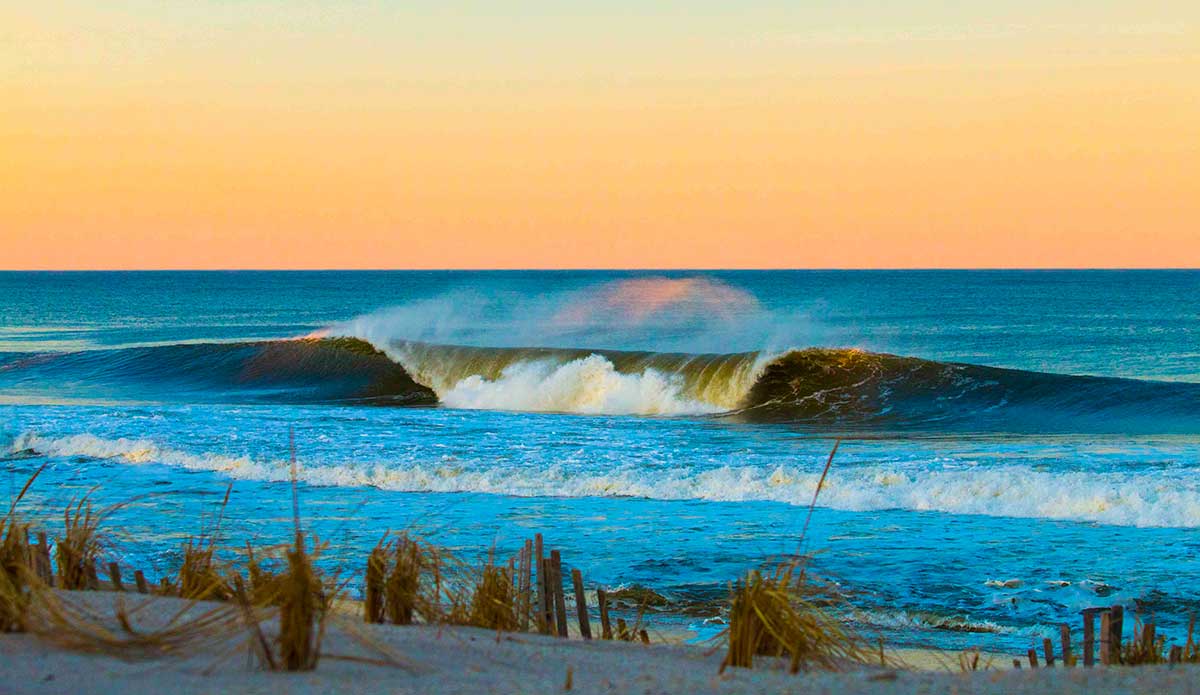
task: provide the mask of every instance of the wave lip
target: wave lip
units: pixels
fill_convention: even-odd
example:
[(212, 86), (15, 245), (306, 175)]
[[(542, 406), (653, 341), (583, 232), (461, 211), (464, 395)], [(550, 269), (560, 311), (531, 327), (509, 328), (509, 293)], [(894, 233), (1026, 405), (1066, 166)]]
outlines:
[[(831, 470), (821, 492), (820, 503), (825, 507), (849, 511), (911, 510), (956, 514), (1086, 521), (1120, 526), (1200, 528), (1200, 488), (1190, 470), (1133, 472), (1046, 471), (1024, 465), (961, 469), (941, 468), (917, 469), (880, 463)], [(526, 468), (484, 463), (390, 462), (298, 464), (299, 479), (308, 484), (335, 487), (370, 487), (403, 492), (469, 492), (531, 497), (637, 497), (662, 500), (757, 501), (779, 502), (803, 507), (811, 503), (821, 472), (784, 465), (693, 467), (649, 470), (631, 464), (600, 471), (559, 464)], [(237, 479), (284, 482), (289, 479), (288, 463), (215, 453), (193, 453), (163, 446), (149, 439), (108, 439), (86, 434), (54, 437), (27, 432), (13, 439), (7, 456), (88, 457), (135, 465), (154, 464), (219, 473)]]

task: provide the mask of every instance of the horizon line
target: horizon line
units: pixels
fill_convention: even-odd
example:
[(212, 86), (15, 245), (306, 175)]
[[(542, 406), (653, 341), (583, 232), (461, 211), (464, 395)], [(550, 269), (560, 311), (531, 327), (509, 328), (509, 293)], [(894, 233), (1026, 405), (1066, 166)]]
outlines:
[(1198, 271), (1200, 266), (899, 266), (877, 267), (833, 266), (789, 267), (713, 267), (706, 267), (502, 267), (498, 268), (456, 267), (405, 268), (399, 267), (271, 267), (193, 268), (177, 267), (155, 268), (0, 268), (0, 273), (89, 273), (224, 272), (816, 272), (825, 271), (872, 272), (997, 271), (1045, 272), (1062, 271)]

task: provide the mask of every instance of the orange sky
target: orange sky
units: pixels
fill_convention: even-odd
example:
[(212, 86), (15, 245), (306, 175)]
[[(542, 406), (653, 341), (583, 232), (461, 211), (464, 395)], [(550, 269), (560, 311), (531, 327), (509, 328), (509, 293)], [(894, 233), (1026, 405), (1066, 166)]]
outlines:
[(481, 3), (196, 2), (180, 8), (125, 0), (98, 8), (72, 1), (0, 9), (0, 268), (1065, 267), (1200, 267), (1200, 4), (1192, 2), (1094, 3), (1085, 12), (1065, 3), (1015, 2), (999, 11), (979, 2), (955, 9), (922, 0), (900, 10), (884, 2), (849, 3), (749, 3), (735, 11), (707, 3), (579, 2), (570, 14), (549, 3), (522, 3), (504, 15)]

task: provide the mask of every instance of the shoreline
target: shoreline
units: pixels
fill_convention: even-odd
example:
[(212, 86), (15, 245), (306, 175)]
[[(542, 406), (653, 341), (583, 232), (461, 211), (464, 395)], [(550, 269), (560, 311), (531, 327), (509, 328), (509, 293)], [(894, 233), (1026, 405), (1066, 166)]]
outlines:
[[(793, 675), (766, 659), (753, 669), (732, 668), (718, 674), (724, 650), (677, 644), (646, 645), (605, 641), (567, 640), (527, 633), (501, 633), (477, 628), (433, 625), (394, 626), (331, 621), (322, 659), (314, 672), (276, 673), (259, 670), (248, 657), (245, 632), (238, 630), (180, 655), (143, 660), (129, 658), (132, 654), (69, 651), (29, 634), (0, 634), (0, 679), (7, 694), (84, 692), (135, 695), (162, 692), (162, 682), (169, 682), (173, 695), (220, 692), (268, 693), (282, 690), (299, 695), (370, 692), (421, 693), (431, 692), (540, 693), (556, 692), (773, 693), (800, 687), (807, 692), (906, 693), (1065, 693), (1186, 692), (1200, 674), (1198, 667), (1072, 668), (1012, 669), (1007, 661), (993, 664), (993, 669), (971, 673), (862, 667), (846, 672), (815, 671)], [(111, 614), (122, 601), (130, 610), (134, 629), (151, 630), (166, 623), (178, 610), (204, 611), (223, 604), (110, 592), (71, 592), (67, 598), (100, 614)], [(945, 653), (935, 660), (928, 650), (892, 650), (914, 668), (922, 657), (926, 667), (954, 663), (958, 655)], [(383, 664), (388, 655), (397, 663)]]

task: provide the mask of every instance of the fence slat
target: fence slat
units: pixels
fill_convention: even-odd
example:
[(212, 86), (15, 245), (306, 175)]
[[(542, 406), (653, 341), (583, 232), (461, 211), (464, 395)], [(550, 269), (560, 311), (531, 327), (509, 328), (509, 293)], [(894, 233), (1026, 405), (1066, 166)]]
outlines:
[(527, 631), (529, 627), (529, 616), (531, 608), (531, 576), (532, 542), (526, 539), (520, 552), (520, 574), (518, 584), (520, 615), (520, 631)]
[(608, 600), (606, 591), (602, 588), (598, 588), (597, 594), (602, 632), (601, 639), (608, 640), (612, 640), (613, 636), (608, 609)]
[(565, 638), (569, 636), (565, 602), (565, 594), (563, 590), (563, 581), (561, 555), (558, 550), (552, 550), (550, 557), (551, 570), (550, 572), (554, 602), (555, 620), (559, 637)]
[(1112, 633), (1110, 637), (1110, 659), (1112, 664), (1120, 664), (1122, 659), (1121, 654), (1123, 627), (1123, 606), (1119, 605), (1113, 605), (1110, 610), (1111, 616), (1111, 625)]
[(574, 567), (571, 571), (581, 637), (586, 640), (590, 640), (592, 637), (584, 587), (581, 571)]
[(1112, 628), (1111, 623), (1112, 621), (1110, 612), (1106, 611), (1101, 614), (1100, 629), (1100, 660), (1101, 664), (1106, 666), (1112, 664), (1111, 655), (1111, 642)]
[(1071, 634), (1069, 625), (1066, 623), (1060, 624), (1060, 635), (1062, 652), (1063, 666), (1068, 667), (1074, 666), (1071, 650)]
[(1086, 608), (1083, 612), (1083, 667), (1090, 668), (1094, 666), (1095, 634), (1095, 611)]
[(123, 591), (125, 590), (121, 580), (121, 573), (120, 568), (117, 562), (110, 562), (108, 566), (110, 582), (114, 591)]
[(535, 554), (538, 590), (537, 591), (537, 602), (538, 608), (537, 617), (539, 634), (551, 634), (553, 602), (549, 594), (550, 583), (548, 578), (549, 568), (549, 563), (544, 553), (543, 535), (538, 532), (535, 536)]
[(136, 570), (134, 576), (138, 593), (149, 594), (149, 586), (142, 570)]

